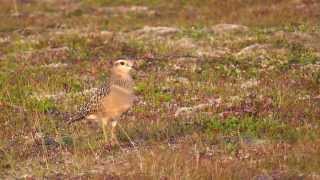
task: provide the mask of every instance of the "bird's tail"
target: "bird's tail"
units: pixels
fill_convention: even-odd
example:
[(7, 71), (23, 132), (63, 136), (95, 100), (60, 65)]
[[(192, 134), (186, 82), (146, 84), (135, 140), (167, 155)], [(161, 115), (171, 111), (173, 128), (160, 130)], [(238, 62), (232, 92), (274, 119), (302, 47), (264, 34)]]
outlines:
[(46, 113), (50, 116), (57, 119), (62, 120), (68, 123), (69, 124), (85, 119), (86, 115), (86, 111), (82, 111), (81, 109), (77, 111), (73, 112), (65, 112), (58, 110), (60, 109), (54, 108), (50, 108)]
[(68, 123), (69, 124), (79, 121), (83, 120), (84, 118), (85, 120), (85, 115), (83, 113), (76, 111), (78, 112), (70, 113), (69, 113), (67, 118), (66, 120)]
[(68, 122), (71, 116), (72, 115), (68, 112), (65, 112), (61, 111), (56, 108), (52, 108), (48, 110), (47, 109), (46, 114), (54, 118), (61, 120), (63, 120)]

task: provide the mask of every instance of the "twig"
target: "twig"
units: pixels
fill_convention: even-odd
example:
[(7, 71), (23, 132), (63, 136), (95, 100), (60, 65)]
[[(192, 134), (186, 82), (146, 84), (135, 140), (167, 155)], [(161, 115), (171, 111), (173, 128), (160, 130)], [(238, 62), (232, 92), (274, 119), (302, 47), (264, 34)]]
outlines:
[(121, 128), (123, 127), (119, 124), (118, 125), (120, 128), (124, 133), (130, 142), (131, 145), (135, 148), (136, 148), (134, 143), (130, 137), (124, 129), (125, 128)]
[(17, 0), (13, 0), (14, 8), (15, 12), (14, 15), (18, 16), (19, 14), (17, 3)]
[(12, 108), (21, 112), (26, 112), (28, 111), (24, 108), (23, 107), (12, 104), (7, 103), (3, 102), (0, 102), (0, 107), (4, 107), (5, 106), (11, 108)]
[(142, 161), (142, 157), (140, 153), (136, 147), (134, 143), (130, 137), (124, 129), (119, 123), (118, 125), (119, 127), (124, 133), (130, 142), (130, 143), (133, 147), (137, 154), (140, 161), (140, 169), (142, 172), (143, 168)]

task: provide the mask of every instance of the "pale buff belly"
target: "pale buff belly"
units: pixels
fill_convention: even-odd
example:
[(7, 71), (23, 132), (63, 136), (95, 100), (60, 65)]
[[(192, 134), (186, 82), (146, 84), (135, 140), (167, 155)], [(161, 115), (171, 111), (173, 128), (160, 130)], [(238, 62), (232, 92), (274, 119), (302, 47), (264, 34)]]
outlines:
[(102, 108), (102, 112), (103, 116), (107, 116), (114, 119), (119, 117), (122, 113), (126, 112), (132, 105), (134, 96), (133, 97), (132, 91), (127, 90), (120, 87), (112, 87), (115, 88), (111, 90), (109, 95), (103, 99)]

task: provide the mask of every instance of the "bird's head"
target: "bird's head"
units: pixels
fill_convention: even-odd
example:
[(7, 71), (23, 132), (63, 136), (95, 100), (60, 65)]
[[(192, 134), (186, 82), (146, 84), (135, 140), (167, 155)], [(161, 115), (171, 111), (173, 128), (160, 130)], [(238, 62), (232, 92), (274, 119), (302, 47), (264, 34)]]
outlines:
[(122, 59), (115, 61), (113, 65), (113, 73), (114, 73), (123, 77), (125, 77), (129, 75), (131, 70), (132, 70), (134, 66), (134, 62), (130, 60), (125, 60)]

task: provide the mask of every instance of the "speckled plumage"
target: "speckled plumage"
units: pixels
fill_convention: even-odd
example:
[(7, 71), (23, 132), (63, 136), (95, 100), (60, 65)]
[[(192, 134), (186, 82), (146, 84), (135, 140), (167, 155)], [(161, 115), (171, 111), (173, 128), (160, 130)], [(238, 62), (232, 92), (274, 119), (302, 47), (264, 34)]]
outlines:
[(129, 73), (132, 68), (133, 64), (132, 62), (125, 60), (117, 60), (114, 65), (111, 72), (111, 76), (109, 81), (96, 90), (87, 103), (81, 106), (76, 112), (72, 113), (53, 113), (70, 123), (78, 121), (85, 119), (92, 120), (97, 120), (102, 122), (103, 132), (107, 140), (106, 127), (111, 124), (111, 139), (117, 142), (114, 131), (115, 127), (116, 127), (118, 118), (125, 112), (133, 105), (134, 96), (133, 91), (133, 81)]
[(110, 95), (110, 91), (112, 86), (117, 86), (122, 87), (128, 89), (132, 89), (132, 81), (128, 80), (119, 79), (112, 77), (110, 81), (103, 84), (101, 87), (97, 89), (91, 97), (89, 101), (83, 105), (74, 113), (68, 114), (70, 115), (64, 118), (64, 119), (70, 123), (78, 121), (85, 119), (88, 115), (95, 113), (101, 109), (103, 98), (109, 95)]
[(89, 101), (83, 105), (74, 113), (70, 113), (68, 117), (65, 118), (66, 122), (67, 120), (69, 124), (70, 123), (84, 119), (90, 114), (95, 112), (98, 111), (101, 106), (101, 102), (103, 98), (104, 97), (108, 95), (110, 91), (110, 85), (107, 83), (104, 84), (104, 85), (97, 89), (91, 97)]

